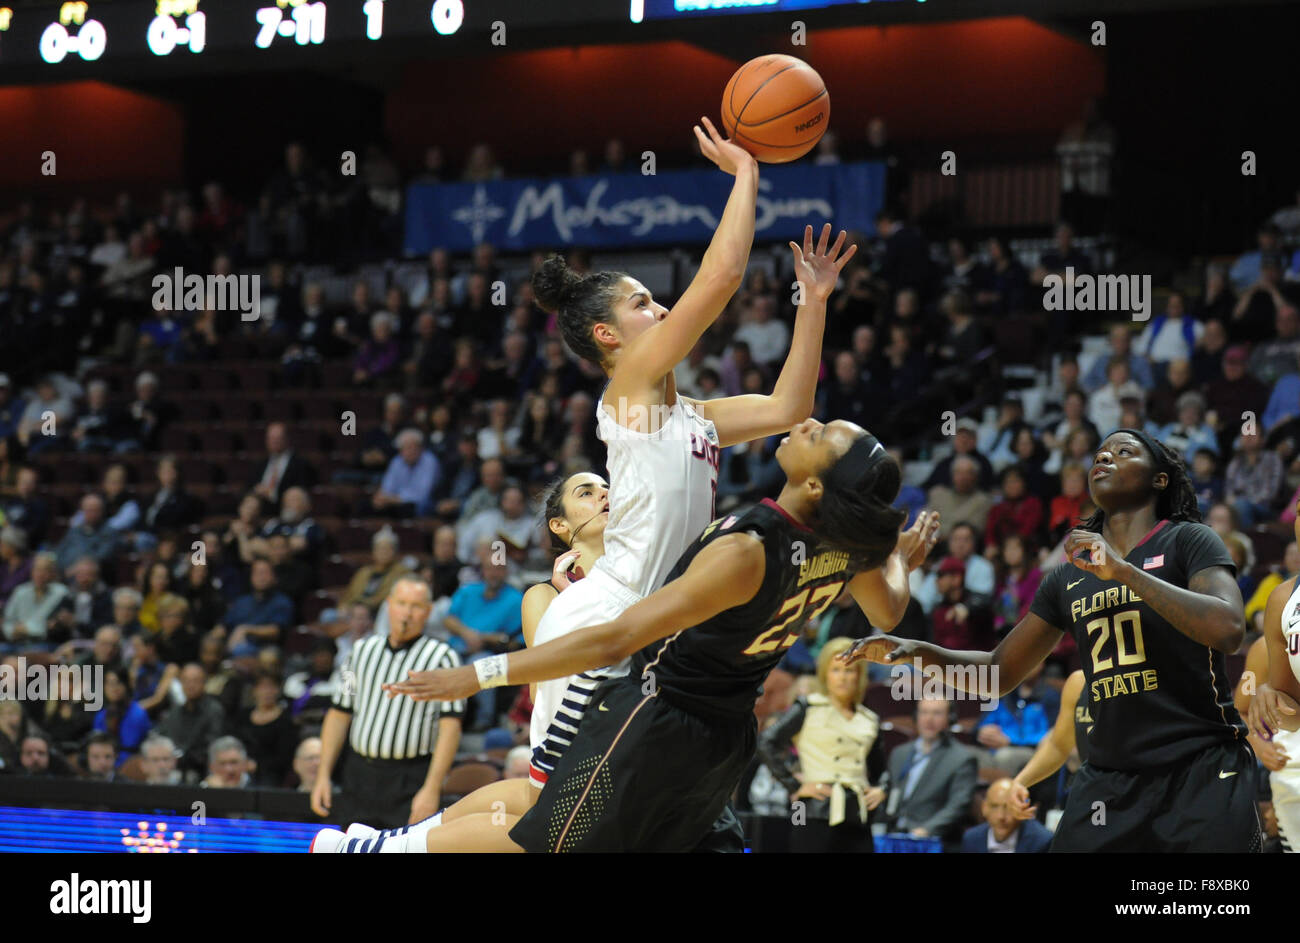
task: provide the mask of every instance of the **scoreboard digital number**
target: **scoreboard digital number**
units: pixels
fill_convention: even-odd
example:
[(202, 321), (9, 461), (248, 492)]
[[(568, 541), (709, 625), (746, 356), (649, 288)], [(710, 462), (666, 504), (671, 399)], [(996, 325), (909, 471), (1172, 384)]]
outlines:
[(107, 32), (103, 24), (97, 20), (88, 18), (88, 3), (79, 1), (64, 3), (60, 9), (58, 21), (47, 25), (41, 36), (39, 49), (41, 58), (48, 63), (55, 64), (61, 62), (70, 54), (75, 54), (88, 61), (94, 61), (102, 56), (107, 45)]
[(201, 53), (206, 45), (206, 14), (199, 10), (199, 0), (158, 0), (156, 14), (149, 24), (146, 39), (149, 50), (156, 56), (168, 56), (178, 48), (185, 48), (195, 54)]

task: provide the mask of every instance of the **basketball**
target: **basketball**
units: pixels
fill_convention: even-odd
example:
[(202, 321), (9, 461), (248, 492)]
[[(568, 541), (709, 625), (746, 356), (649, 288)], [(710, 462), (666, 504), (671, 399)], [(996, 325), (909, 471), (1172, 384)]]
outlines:
[(725, 88), (722, 104), (722, 120), (728, 136), (764, 163), (787, 163), (798, 159), (810, 151), (821, 138), (828, 126), (830, 107), (829, 96), (823, 81), (816, 71), (800, 59), (788, 55), (772, 54), (752, 59), (737, 70)]

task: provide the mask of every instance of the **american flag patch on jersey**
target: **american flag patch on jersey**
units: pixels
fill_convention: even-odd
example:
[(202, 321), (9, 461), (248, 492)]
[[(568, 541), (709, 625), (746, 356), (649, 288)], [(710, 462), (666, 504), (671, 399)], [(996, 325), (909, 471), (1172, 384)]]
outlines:
[(1156, 556), (1147, 558), (1143, 564), (1143, 569), (1148, 570), (1158, 568), (1164, 565), (1164, 555), (1162, 554)]

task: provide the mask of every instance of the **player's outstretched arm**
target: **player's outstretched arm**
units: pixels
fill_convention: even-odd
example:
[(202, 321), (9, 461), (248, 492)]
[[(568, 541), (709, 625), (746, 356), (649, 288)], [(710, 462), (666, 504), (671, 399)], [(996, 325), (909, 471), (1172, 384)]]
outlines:
[[(1083, 672), (1075, 671), (1067, 679), (1062, 689), (1060, 705), (1054, 726), (1039, 743), (1031, 759), (1013, 779), (1013, 783), (1020, 788), (1013, 788), (1013, 793), (1027, 807), (1028, 788), (1052, 775), (1064, 765), (1075, 746), (1075, 734), (1074, 713), (1084, 682)], [(1034, 809), (1025, 807), (1017, 810), (1019, 817), (1027, 819), (1033, 817)]]
[(1122, 582), (1179, 631), (1196, 642), (1227, 654), (1237, 651), (1244, 638), (1246, 624), (1240, 589), (1232, 572), (1227, 566), (1208, 566), (1192, 574), (1185, 589), (1168, 582), (1130, 563), (1112, 549), (1100, 534), (1077, 527), (1067, 535), (1065, 546), (1066, 557), (1074, 566), (1103, 580)]
[(890, 632), (903, 618), (910, 600), (909, 572), (922, 564), (937, 543), (940, 526), (940, 517), (937, 511), (922, 511), (911, 527), (901, 532), (894, 550), (882, 567), (857, 574), (848, 584), (849, 591), (872, 626), (884, 632)]
[(841, 270), (857, 251), (857, 245), (851, 245), (844, 251), (847, 233), (841, 230), (834, 244), (830, 246), (831, 224), (826, 223), (814, 248), (812, 225), (806, 226), (802, 248), (793, 241), (789, 243), (794, 255), (794, 270), (801, 293), (789, 352), (770, 396), (754, 394), (692, 402), (698, 412), (714, 422), (722, 448), (786, 431), (812, 415), (820, 365), (827, 300), (837, 284)]
[[(971, 674), (958, 671), (945, 673), (945, 683), (979, 696), (1002, 696), (1017, 688), (1031, 670), (1047, 657), (1059, 641), (1062, 632), (1030, 611), (992, 652), (950, 650), (929, 643), (879, 634), (857, 640), (852, 647), (835, 657), (847, 665), (863, 659), (886, 665), (920, 662), (920, 667), (938, 669), (970, 667), (992, 669), (991, 680), (982, 672)], [(977, 688), (973, 691), (966, 682), (972, 682)]]
[(695, 277), (666, 317), (631, 342), (624, 351), (607, 395), (616, 402), (621, 399), (637, 404), (645, 390), (658, 384), (688, 353), (742, 285), (754, 236), (759, 174), (757, 163), (749, 153), (721, 136), (708, 118), (701, 118), (705, 131), (696, 126), (695, 133), (704, 154), (724, 171), (735, 175), (733, 188), (720, 221)]
[[(612, 622), (577, 630), (563, 637), (504, 657), (506, 674), (504, 683), (517, 684), (541, 682), (615, 664), (651, 643), (701, 623), (723, 611), (750, 601), (761, 586), (765, 568), (765, 556), (760, 540), (747, 534), (735, 534), (717, 539), (696, 556), (684, 574), (629, 609)], [(453, 669), (410, 673), (408, 681), (383, 686), (390, 695), (407, 695), (418, 701), (460, 699), (480, 691), (479, 674), (472, 665)]]
[(1247, 718), (1251, 733), (1262, 740), (1270, 741), (1278, 730), (1294, 731), (1300, 728), (1300, 683), (1291, 670), (1282, 630), (1282, 620), (1286, 604), (1296, 585), (1296, 579), (1289, 579), (1282, 582), (1272, 590), (1266, 605), (1264, 623), (1264, 636), (1267, 654), (1267, 683), (1260, 683), (1250, 704)]

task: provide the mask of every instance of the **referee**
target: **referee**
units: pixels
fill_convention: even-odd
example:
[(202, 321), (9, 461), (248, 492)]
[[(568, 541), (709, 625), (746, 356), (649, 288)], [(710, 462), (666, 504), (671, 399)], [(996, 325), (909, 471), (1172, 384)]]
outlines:
[[(465, 702), (416, 702), (408, 698), (388, 698), (381, 685), (408, 680), (408, 672), (459, 666), (460, 658), (446, 643), (421, 635), (432, 606), (430, 586), (416, 577), (404, 577), (395, 583), (388, 597), (389, 635), (370, 635), (355, 644), (348, 659), (351, 673), (335, 697), (323, 723), (321, 760), (311, 797), (312, 809), (322, 817), (333, 816), (344, 827), (356, 821), (380, 828), (396, 828), (428, 817), (439, 809), (441, 785), (458, 750)], [(345, 763), (337, 811), (332, 808), (332, 774), (347, 739), (352, 749)]]

